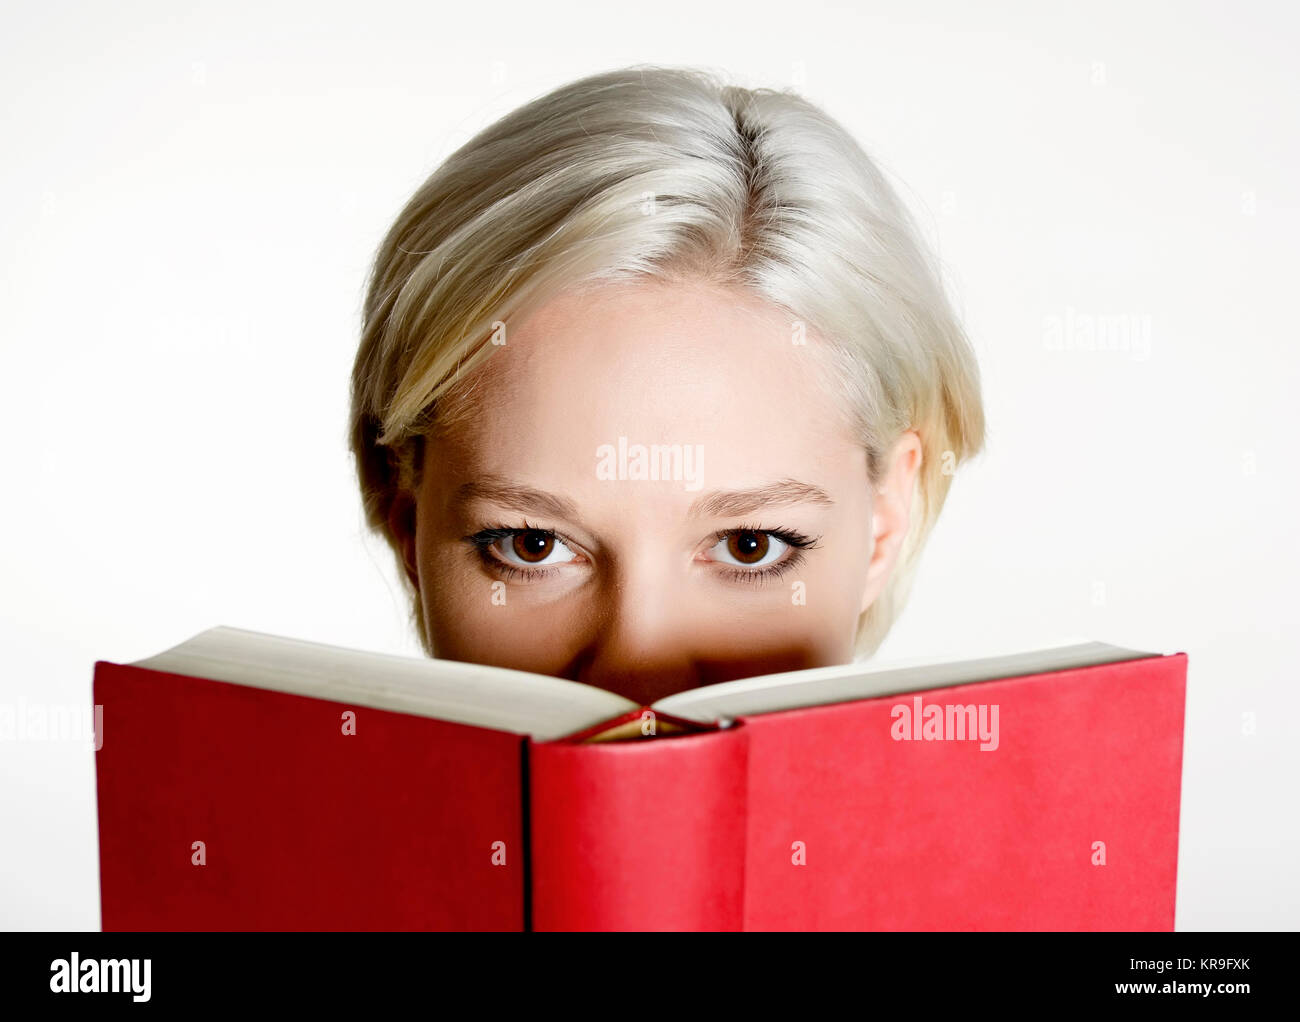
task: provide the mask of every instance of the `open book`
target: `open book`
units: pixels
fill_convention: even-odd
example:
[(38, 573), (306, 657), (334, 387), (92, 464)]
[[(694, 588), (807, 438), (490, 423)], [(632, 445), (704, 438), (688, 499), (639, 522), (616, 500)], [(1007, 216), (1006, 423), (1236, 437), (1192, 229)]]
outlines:
[(585, 684), (482, 665), (370, 653), (220, 626), (134, 664), (95, 663), (94, 702), (103, 706), (97, 760), (103, 929), (1169, 929), (1173, 928), (1186, 654), (1163, 655), (1092, 643), (961, 662), (859, 663), (726, 682), (681, 692), (646, 707)]

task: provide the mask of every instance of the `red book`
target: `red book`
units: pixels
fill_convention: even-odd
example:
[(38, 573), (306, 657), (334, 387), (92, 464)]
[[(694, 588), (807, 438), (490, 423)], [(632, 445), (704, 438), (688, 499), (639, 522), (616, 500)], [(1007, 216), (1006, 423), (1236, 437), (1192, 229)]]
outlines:
[(480, 665), (369, 653), (218, 627), (155, 657), (132, 664), (95, 663), (94, 702), (103, 707), (96, 755), (102, 920), (104, 930), (1171, 930), (1174, 926), (1186, 654), (1160, 655), (1089, 642), (1006, 657), (901, 666), (853, 664), (734, 681), (678, 693), (647, 708), (588, 685)]

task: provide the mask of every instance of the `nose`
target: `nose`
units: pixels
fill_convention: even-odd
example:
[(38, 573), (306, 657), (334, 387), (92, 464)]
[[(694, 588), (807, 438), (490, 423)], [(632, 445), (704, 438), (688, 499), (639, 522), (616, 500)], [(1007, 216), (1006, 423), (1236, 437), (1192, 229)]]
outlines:
[(561, 676), (612, 691), (644, 706), (684, 690), (735, 679), (803, 669), (838, 660), (826, 659), (804, 633), (754, 625), (739, 606), (721, 603), (677, 574), (651, 549), (636, 563), (607, 579), (593, 602), (594, 610)]
[(587, 645), (578, 654), (566, 675), (579, 681), (614, 692), (643, 705), (705, 683), (694, 653), (691, 629), (682, 616), (680, 598), (676, 603), (664, 587), (655, 587), (651, 579), (624, 579), (613, 585), (603, 599)]

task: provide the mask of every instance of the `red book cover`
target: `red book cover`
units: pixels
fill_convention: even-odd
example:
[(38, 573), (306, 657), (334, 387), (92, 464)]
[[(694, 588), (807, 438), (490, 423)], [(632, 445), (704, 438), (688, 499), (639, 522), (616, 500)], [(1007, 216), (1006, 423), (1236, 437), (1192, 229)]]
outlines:
[(741, 728), (699, 734), (592, 744), (559, 742), (530, 745), (530, 804), (532, 847), (532, 922), (537, 930), (735, 930), (743, 928), (744, 914), (748, 764), (748, 741)]
[[(104, 930), (514, 930), (524, 928), (526, 855), (523, 839), (522, 740), (519, 736), (394, 712), (102, 662), (95, 665), (94, 700), (103, 706), (102, 745), (96, 755), (100, 844), (101, 924)], [(354, 713), (355, 733), (345, 733), (348, 712)]]
[(1174, 929), (1186, 654), (1178, 654), (736, 718), (736, 726), (712, 734), (603, 745), (544, 744), (531, 749), (534, 917), (537, 929), (960, 930), (1170, 930)]
[[(749, 787), (745, 917), (746, 929), (1025, 930), (1172, 930), (1174, 926), (1186, 655), (1178, 654), (741, 719), (749, 741)], [(913, 708), (936, 706), (998, 707), (995, 749), (980, 740), (892, 738), (896, 706)], [(804, 865), (792, 865), (796, 841), (804, 847)]]
[(399, 712), (107, 662), (96, 663), (94, 699), (105, 708), (97, 769), (104, 930), (836, 930), (1158, 930), (1174, 925), (1186, 657), (1175, 654), (737, 717), (722, 727), (658, 714), (665, 727), (657, 737), (589, 740), (641, 711), (550, 741)]

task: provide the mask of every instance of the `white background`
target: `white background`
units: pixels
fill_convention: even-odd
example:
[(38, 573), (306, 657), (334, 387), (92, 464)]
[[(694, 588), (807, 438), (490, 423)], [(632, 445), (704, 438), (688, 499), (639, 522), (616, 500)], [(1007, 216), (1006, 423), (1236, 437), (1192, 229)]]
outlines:
[[(988, 452), (957, 479), (907, 609), (880, 658), (1017, 651), (1076, 635), (1190, 656), (1177, 914), (1179, 929), (1296, 928), (1300, 923), (1297, 817), (1300, 737), (1295, 644), (1297, 373), (1296, 304), (1300, 101), (1295, 7), (1261, 3), (1030, 4), (806, 3), (794, 4), (288, 4), (7, 4), (0, 33), (0, 345), (0, 414), (4, 475), (0, 522), (0, 704), (85, 705), (95, 661), (143, 658), (218, 623), (418, 656), (388, 551), (364, 532), (346, 437), (348, 383), (368, 262), (394, 215), (439, 160), (479, 128), (526, 100), (588, 72), (641, 62), (708, 66), (746, 85), (794, 86), (843, 122), (890, 173), (941, 255), (983, 368), (990, 425)], [(93, 753), (73, 742), (0, 741), (0, 927), (96, 929), (99, 925)], [(1054, 350), (1052, 323), (1111, 315), (1149, 335), (1149, 349)]]

